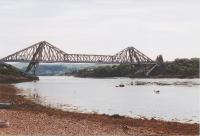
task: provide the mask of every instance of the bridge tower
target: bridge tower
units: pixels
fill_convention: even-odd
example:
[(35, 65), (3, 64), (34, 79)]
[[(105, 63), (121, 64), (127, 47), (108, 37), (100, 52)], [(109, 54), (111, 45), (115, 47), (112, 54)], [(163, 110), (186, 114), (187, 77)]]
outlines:
[(42, 53), (45, 46), (45, 42), (41, 42), (33, 55), (33, 56), (28, 66), (29, 67), (27, 67), (25, 72), (27, 73), (32, 70), (33, 70), (34, 75), (36, 75), (36, 72), (39, 66), (39, 61), (42, 60)]

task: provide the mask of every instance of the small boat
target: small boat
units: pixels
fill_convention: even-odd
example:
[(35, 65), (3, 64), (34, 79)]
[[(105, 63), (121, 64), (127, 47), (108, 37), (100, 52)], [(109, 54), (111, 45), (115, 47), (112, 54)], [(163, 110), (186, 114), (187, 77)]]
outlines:
[(154, 90), (154, 93), (159, 94), (161, 92), (158, 90)]
[(125, 85), (123, 84), (121, 84), (119, 85), (114, 87), (125, 87)]
[(119, 87), (125, 87), (125, 85), (124, 84), (120, 84)]

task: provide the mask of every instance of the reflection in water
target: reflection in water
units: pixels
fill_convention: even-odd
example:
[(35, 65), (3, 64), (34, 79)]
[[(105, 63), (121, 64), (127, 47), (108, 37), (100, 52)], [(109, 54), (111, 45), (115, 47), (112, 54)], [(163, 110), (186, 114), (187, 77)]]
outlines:
[[(21, 95), (26, 94), (26, 98), (30, 99), (31, 100), (32, 100), (37, 103), (42, 104), (45, 99), (39, 95), (39, 93), (38, 89), (34, 87), (32, 90), (23, 90), (23, 91), (19, 93)], [(29, 92), (31, 91), (31, 93)]]
[[(134, 117), (143, 117), (152, 118), (152, 117), (161, 119), (168, 120), (188, 121), (199, 122), (199, 96), (200, 92), (199, 87), (199, 79), (141, 79), (119, 78), (109, 78), (99, 79), (85, 78), (63, 77), (40, 77), (40, 81), (35, 83), (33, 82), (16, 84), (17, 87), (25, 89), (24, 94), (38, 102), (44, 105), (50, 105), (57, 108), (70, 111), (89, 112), (95, 112), (109, 114), (116, 114)], [(123, 87), (114, 87), (120, 84), (126, 85)]]

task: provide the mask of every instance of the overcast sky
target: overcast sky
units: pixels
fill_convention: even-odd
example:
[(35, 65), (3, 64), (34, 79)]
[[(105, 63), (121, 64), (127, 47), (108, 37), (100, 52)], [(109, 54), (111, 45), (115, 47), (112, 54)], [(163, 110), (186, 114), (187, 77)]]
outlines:
[(200, 57), (200, 0), (118, 0), (0, 0), (0, 57), (4, 57), (8, 55), (33, 44), (40, 41), (45, 40), (61, 49), (67, 53), (109, 54), (113, 54), (129, 46), (133, 46), (154, 60), (158, 54), (163, 54), (164, 60), (171, 60), (177, 57), (182, 58)]

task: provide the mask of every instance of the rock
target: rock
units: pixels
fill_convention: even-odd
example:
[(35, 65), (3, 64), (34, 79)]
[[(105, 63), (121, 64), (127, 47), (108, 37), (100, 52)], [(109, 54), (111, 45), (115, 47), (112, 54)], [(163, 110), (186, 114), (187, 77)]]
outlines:
[(154, 93), (159, 94), (161, 92), (158, 90), (154, 90)]
[(12, 104), (10, 103), (4, 103), (0, 102), (0, 110), (2, 108), (6, 108), (10, 106)]
[(0, 121), (0, 127), (9, 127), (9, 125), (10, 125), (8, 121)]

